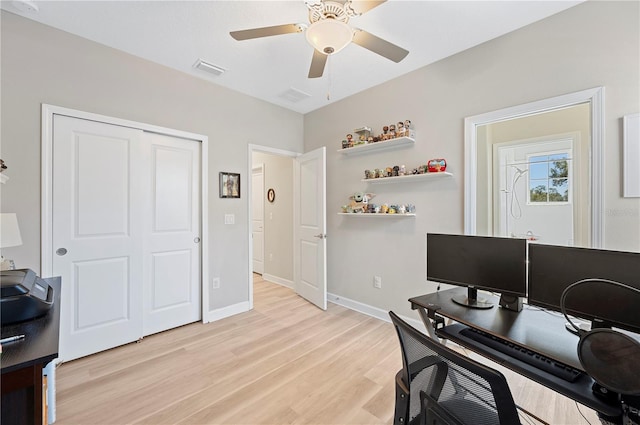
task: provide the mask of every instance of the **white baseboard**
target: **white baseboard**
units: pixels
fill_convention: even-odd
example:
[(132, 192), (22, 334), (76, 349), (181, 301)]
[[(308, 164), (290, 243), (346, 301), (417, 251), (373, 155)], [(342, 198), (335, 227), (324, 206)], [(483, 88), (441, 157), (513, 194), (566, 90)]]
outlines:
[[(329, 293), (327, 295), (327, 300), (333, 303), (358, 312), (378, 319), (386, 322), (390, 322), (388, 311), (337, 295)], [(421, 320), (409, 317), (399, 315), (402, 319), (417, 329), (426, 332), (426, 328)]]
[(235, 304), (229, 306), (214, 310), (205, 313), (205, 318), (204, 322), (206, 323), (215, 321), (238, 314), (250, 311), (249, 301), (239, 303)]
[(265, 274), (262, 275), (262, 278), (267, 281), (281, 285), (291, 289), (295, 288), (292, 281), (265, 273)]

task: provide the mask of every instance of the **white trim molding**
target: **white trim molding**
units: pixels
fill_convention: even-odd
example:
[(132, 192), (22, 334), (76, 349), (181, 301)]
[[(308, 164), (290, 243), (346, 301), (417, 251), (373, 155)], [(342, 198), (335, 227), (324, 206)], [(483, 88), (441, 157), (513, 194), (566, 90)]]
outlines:
[(268, 274), (264, 273), (261, 277), (266, 281), (277, 284), (289, 288), (293, 290), (294, 289), (294, 285), (293, 281)]
[(207, 311), (203, 317), (203, 323), (207, 323), (212, 322), (243, 313), (250, 311), (248, 300), (240, 303), (235, 304), (218, 309)]
[[(391, 322), (387, 310), (385, 310), (344, 297), (331, 293), (327, 293), (327, 300), (332, 303), (369, 316), (389, 323)], [(426, 332), (426, 328), (422, 320), (399, 315), (402, 319), (417, 329)]]

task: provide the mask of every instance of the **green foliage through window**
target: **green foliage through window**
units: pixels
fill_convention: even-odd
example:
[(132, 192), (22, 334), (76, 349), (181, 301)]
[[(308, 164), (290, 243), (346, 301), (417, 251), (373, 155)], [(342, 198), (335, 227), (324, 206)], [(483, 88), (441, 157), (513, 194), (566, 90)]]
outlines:
[(529, 190), (529, 201), (532, 203), (548, 203), (569, 202), (569, 163), (570, 159), (568, 153), (560, 153), (555, 154), (536, 156), (529, 158), (530, 167)]

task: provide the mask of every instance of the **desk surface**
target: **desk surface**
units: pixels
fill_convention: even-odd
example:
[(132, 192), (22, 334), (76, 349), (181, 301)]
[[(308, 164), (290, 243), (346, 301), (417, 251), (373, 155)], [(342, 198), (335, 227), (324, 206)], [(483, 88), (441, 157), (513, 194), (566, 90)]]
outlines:
[[(413, 309), (424, 309), (467, 326), (482, 330), (579, 369), (583, 370), (577, 355), (577, 346), (579, 338), (565, 329), (566, 320), (562, 315), (527, 306), (520, 312), (510, 311), (499, 307), (499, 297), (488, 295), (488, 300), (494, 303), (494, 307), (488, 310), (474, 309), (458, 305), (451, 300), (452, 296), (468, 293), (465, 287), (451, 289), (409, 299)], [(474, 342), (459, 335), (459, 331), (463, 326), (458, 325), (444, 328), (439, 334), (460, 344), (554, 390), (598, 411), (614, 416), (620, 412), (619, 404), (606, 402), (594, 395), (591, 389), (594, 381), (586, 374), (574, 383), (562, 380), (540, 370), (536, 370), (516, 360), (478, 346)]]
[(58, 277), (45, 279), (45, 281), (52, 286), (55, 292), (54, 299), (54, 304), (50, 310), (45, 316), (29, 321), (1, 326), (1, 338), (24, 334), (25, 338), (11, 343), (3, 344), (1, 357), (2, 363), (1, 374), (36, 364), (46, 364), (57, 357), (58, 353), (61, 279)]

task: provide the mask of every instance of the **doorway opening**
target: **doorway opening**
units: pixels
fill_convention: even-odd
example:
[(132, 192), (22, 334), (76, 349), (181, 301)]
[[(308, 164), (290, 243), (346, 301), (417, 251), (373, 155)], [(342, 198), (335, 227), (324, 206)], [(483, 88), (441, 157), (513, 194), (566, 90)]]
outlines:
[(280, 150), (262, 146), (249, 145), (249, 167), (252, 176), (249, 187), (249, 220), (251, 224), (249, 235), (249, 278), (249, 298), (250, 308), (253, 309), (254, 281), (254, 273), (259, 274), (262, 279), (294, 289), (293, 272), (293, 203), (294, 162), (299, 153)]

